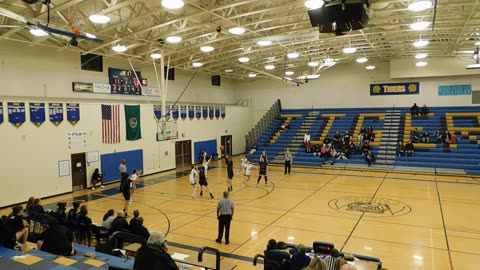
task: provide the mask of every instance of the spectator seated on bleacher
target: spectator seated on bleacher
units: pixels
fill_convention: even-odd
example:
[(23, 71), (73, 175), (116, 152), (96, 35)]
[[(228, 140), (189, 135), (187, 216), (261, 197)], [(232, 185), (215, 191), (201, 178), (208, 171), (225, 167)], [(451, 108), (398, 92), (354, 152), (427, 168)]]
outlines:
[(367, 137), (370, 142), (374, 141), (375, 137), (374, 131), (372, 127), (370, 125), (367, 130)]
[(329, 270), (324, 261), (318, 257), (314, 257), (310, 262), (310, 263), (306, 269), (304, 270)]
[(328, 270), (335, 270), (340, 269), (342, 265), (347, 264), (346, 260), (341, 257), (339, 251), (335, 248), (334, 248), (330, 251), (330, 255), (326, 255), (326, 256), (322, 258)]
[(425, 143), (429, 143), (430, 141), (430, 136), (428, 131), (424, 131), (424, 132), (422, 136), (422, 142)]
[(10, 231), (7, 225), (8, 218), (6, 216), (2, 216), (0, 220), (0, 246), (7, 247), (5, 248), (13, 249), (17, 240), (15, 233), (14, 233)]
[(327, 137), (325, 137), (323, 141), (323, 146), (327, 145), (331, 145), (333, 141), (331, 141), (333, 140)]
[(125, 213), (121, 210), (117, 212), (117, 217), (113, 220), (110, 228), (110, 232), (112, 233), (118, 231), (129, 231), (129, 225), (126, 219), (125, 218)]
[(257, 150), (257, 147), (255, 143), (250, 150), (249, 153), (250, 155), (254, 154)]
[(397, 156), (405, 156), (405, 146), (403, 142), (403, 141), (400, 140), (397, 145), (396, 148), (396, 152)]
[(307, 249), (306, 248), (303, 244), (299, 244), (296, 249), (291, 258), (291, 270), (301, 270), (308, 266), (311, 260), (311, 259), (306, 253)]
[(318, 158), (321, 157), (321, 149), (322, 147), (320, 145), (316, 144), (315, 146), (314, 144), (313, 152), (313, 156)]
[(336, 132), (333, 138), (333, 145), (335, 148), (339, 148), (341, 145), (342, 141), (342, 137), (339, 132), (340, 131), (336, 131)]
[(110, 229), (112, 223), (115, 218), (114, 215), (114, 211), (113, 209), (109, 209), (105, 215), (103, 216), (102, 223), (102, 227), (104, 227), (108, 229)]
[(40, 240), (37, 243), (37, 249), (46, 252), (57, 255), (66, 256), (73, 255), (75, 252), (73, 244), (73, 232), (64, 225), (59, 223), (55, 220), (49, 220), (47, 227), (49, 228), (40, 236)]
[(424, 104), (422, 108), (421, 109), (420, 114), (422, 117), (426, 117), (428, 115), (429, 111), (428, 107)]
[(451, 144), (452, 137), (451, 133), (447, 130), (445, 133), (445, 143), (449, 144), (450, 142)]
[(136, 255), (134, 264), (133, 269), (150, 270), (162, 269), (163, 270), (177, 270), (179, 269), (175, 262), (172, 258), (168, 253), (168, 246), (165, 240), (163, 233), (154, 231), (148, 239), (147, 244), (143, 246), (138, 250)]
[(362, 155), (366, 155), (369, 150), (370, 150), (370, 146), (368, 142), (366, 141), (365, 141), (362, 146)]
[(456, 144), (458, 140), (457, 136), (456, 136), (455, 132), (452, 132), (451, 135), (451, 142), (449, 143), (454, 144)]
[(308, 141), (306, 144), (306, 153), (310, 153), (312, 152), (313, 144), (311, 141)]
[(74, 201), (76, 202), (73, 202), (73, 206), (69, 211), (67, 215), (67, 221), (71, 222), (72, 221), (76, 218), (78, 210), (79, 210), (80, 204), (78, 201)]
[(410, 140), (405, 146), (405, 153), (407, 157), (412, 157), (414, 154), (414, 146), (412, 142)]
[(337, 151), (335, 159), (349, 160), (348, 159), (348, 155), (350, 155), (346, 152), (349, 150), (345, 147), (342, 147), (340, 151), (340, 149)]
[(270, 239), (267, 245), (267, 249), (264, 252), (265, 270), (290, 270), (290, 265), (291, 263), (290, 258), (290, 254), (282, 249), (284, 247), (279, 243), (277, 243), (274, 239)]
[(9, 233), (15, 235), (18, 242), (18, 247), (22, 250), (26, 248), (26, 243), (28, 238), (30, 225), (25, 223), (23, 216), (23, 206), (17, 205), (12, 207), (12, 212), (6, 222), (6, 226)]
[(366, 154), (365, 155), (365, 160), (367, 163), (369, 167), (373, 164), (375, 163), (375, 157), (371, 151), (372, 150), (368, 150)]
[(350, 143), (349, 141), (348, 147), (350, 154), (356, 154), (357, 149), (353, 141), (354, 140), (350, 140)]
[(412, 106), (410, 111), (411, 113), (412, 118), (414, 118), (418, 117), (419, 111), (419, 109), (416, 103), (415, 102), (413, 106)]
[(328, 145), (324, 148), (322, 148), (322, 152), (323, 162), (324, 165), (328, 164), (333, 165), (334, 163), (334, 157), (332, 156), (332, 152), (331, 152), (333, 147), (330, 146), (332, 145)]
[(345, 131), (345, 133), (343, 137), (343, 143), (347, 145), (350, 144), (351, 138), (351, 136), (348, 131)]
[(435, 139), (437, 144), (440, 143), (444, 143), (444, 137), (441, 131), (440, 130), (436, 130), (434, 134)]
[(55, 218), (58, 222), (59, 223), (63, 224), (67, 224), (67, 220), (66, 218), (67, 216), (66, 211), (66, 207), (67, 203), (65, 202), (59, 202), (58, 204), (57, 202), (57, 207), (55, 211), (51, 212), (50, 215)]
[(420, 136), (418, 131), (416, 127), (411, 133), (410, 136), (410, 140), (414, 143), (418, 143), (420, 140)]
[(364, 141), (363, 133), (359, 133), (357, 137), (357, 150), (361, 149), (362, 146)]
[(143, 227), (143, 218), (138, 216), (140, 214), (138, 210), (134, 210), (133, 214), (134, 216), (130, 221), (130, 223), (129, 228), (132, 233), (142, 237), (146, 239), (146, 240), (149, 238), (150, 234), (148, 230), (144, 225)]
[(287, 132), (289, 129), (289, 124), (287, 123), (285, 123), (284, 131)]
[(279, 133), (281, 133), (285, 131), (285, 123), (282, 123), (279, 129), (278, 130)]
[(306, 134), (304, 134), (303, 144), (304, 142), (305, 146), (307, 142), (311, 140), (310, 135), (309, 131), (308, 133), (307, 131)]

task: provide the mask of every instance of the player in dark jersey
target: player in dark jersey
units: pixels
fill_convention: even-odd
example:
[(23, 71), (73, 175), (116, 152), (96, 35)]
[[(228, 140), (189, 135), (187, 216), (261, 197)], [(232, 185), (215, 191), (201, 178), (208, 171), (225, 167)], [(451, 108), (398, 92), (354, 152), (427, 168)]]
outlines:
[(227, 156), (225, 156), (225, 162), (227, 166), (227, 178), (228, 176), (227, 183), (227, 187), (229, 192), (232, 192), (233, 190), (232, 184), (232, 180), (234, 176), (233, 165), (233, 161)]
[(204, 195), (203, 194), (203, 190), (205, 186), (206, 193), (207, 191), (210, 195), (210, 198), (213, 199), (214, 197), (212, 193), (210, 191), (208, 187), (208, 183), (206, 177), (206, 172), (204, 167), (203, 166), (199, 168), (199, 178), (200, 192), (200, 196)]
[(259, 183), (261, 179), (262, 176), (264, 176), (265, 182), (265, 186), (270, 186), (268, 185), (267, 176), (267, 163), (265, 159), (261, 156), (260, 158), (259, 167), (259, 175), (257, 181), (257, 185), (255, 186), (259, 187)]

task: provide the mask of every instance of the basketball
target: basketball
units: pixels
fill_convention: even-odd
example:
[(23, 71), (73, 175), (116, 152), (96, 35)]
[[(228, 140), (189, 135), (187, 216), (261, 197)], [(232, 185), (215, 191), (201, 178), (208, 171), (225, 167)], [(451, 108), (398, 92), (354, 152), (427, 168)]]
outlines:
[(220, 149), (223, 153), (224, 149), (224, 146), (222, 145), (221, 144)]

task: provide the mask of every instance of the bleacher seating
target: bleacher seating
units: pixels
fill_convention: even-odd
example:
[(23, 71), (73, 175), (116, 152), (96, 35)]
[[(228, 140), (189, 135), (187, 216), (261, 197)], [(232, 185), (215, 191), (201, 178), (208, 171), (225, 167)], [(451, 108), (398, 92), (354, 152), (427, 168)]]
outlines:
[[(480, 107), (431, 107), (428, 116), (412, 118), (410, 114), (410, 107), (394, 108), (400, 112), (401, 124), (398, 139), (407, 142), (410, 138), (410, 132), (416, 128), (422, 134), (427, 129), (430, 134), (430, 143), (415, 143), (415, 152), (413, 157), (395, 157), (394, 167), (426, 167), (453, 173), (465, 173), (471, 175), (480, 175)], [(305, 132), (310, 131), (312, 143), (320, 145), (325, 137), (333, 138), (337, 130), (342, 136), (347, 130), (355, 141), (361, 128), (372, 126), (375, 134), (375, 140), (370, 144), (373, 154), (377, 155), (383, 132), (386, 112), (393, 108), (340, 108), (338, 109), (294, 109), (282, 110), (275, 120), (257, 143), (257, 152), (249, 157), (252, 162), (257, 162), (262, 151), (265, 150), (271, 163), (283, 163), (282, 153), (287, 147), (294, 154), (294, 165), (307, 166), (321, 166), (323, 160), (313, 157), (312, 153), (305, 153), (302, 143)], [(458, 140), (456, 144), (437, 143), (434, 136), (435, 130), (455, 132)], [(335, 160), (335, 163), (366, 165), (363, 155), (351, 155), (348, 160)], [(282, 133), (277, 132), (284, 121), (289, 121), (290, 130)], [(309, 115), (316, 117), (311, 124), (305, 124)]]

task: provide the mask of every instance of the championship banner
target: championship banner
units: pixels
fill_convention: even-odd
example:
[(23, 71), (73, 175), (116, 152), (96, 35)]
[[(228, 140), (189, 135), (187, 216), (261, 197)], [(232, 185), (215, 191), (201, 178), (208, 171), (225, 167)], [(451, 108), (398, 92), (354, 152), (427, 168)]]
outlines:
[(370, 84), (370, 94), (371, 96), (380, 95), (400, 95), (415, 94), (419, 94), (419, 82), (410, 82), (408, 83), (396, 83), (374, 84)]
[(215, 118), (217, 118), (217, 120), (220, 116), (220, 107), (219, 106), (215, 106)]
[(4, 120), (3, 106), (3, 102), (1, 100), (0, 103), (0, 124), (2, 124)]
[(220, 107), (221, 113), (220, 112), (222, 119), (225, 118), (226, 112), (225, 114), (226, 107), (224, 106), (222, 106)]
[(138, 140), (142, 138), (141, 134), (140, 115), (140, 105), (124, 105), (125, 116), (126, 128), (126, 140), (131, 141)]
[(190, 119), (193, 119), (195, 116), (195, 109), (194, 105), (189, 105), (188, 108), (188, 115)]
[(45, 121), (45, 103), (31, 103), (33, 102), (29, 103), (30, 117), (30, 121), (35, 125), (38, 127), (42, 125)]
[(209, 118), (212, 119), (213, 119), (214, 115), (214, 111), (215, 107), (213, 106), (208, 106), (209, 108)]
[(202, 115), (202, 107), (200, 105), (196, 105), (195, 108), (195, 116), (197, 119), (201, 119)]
[(202, 106), (202, 114), (204, 119), (207, 119), (208, 117), (208, 106)]
[(441, 96), (452, 96), (467, 95), (471, 95), (472, 93), (472, 89), (471, 85), (448, 85), (444, 86), (438, 86), (438, 95)]
[(156, 116), (157, 120), (161, 119), (162, 115), (161, 109), (161, 105), (153, 105), (154, 115)]
[(63, 103), (49, 103), (49, 109), (50, 121), (56, 126), (58, 126), (63, 120)]
[(184, 121), (187, 117), (187, 106), (185, 105), (181, 105), (180, 108), (180, 116)]
[(68, 103), (66, 104), (67, 118), (68, 122), (69, 122), (73, 125), (75, 125), (80, 119), (79, 103)]
[(23, 102), (8, 102), (7, 104), (8, 112), (8, 116), (9, 122), (13, 124), (17, 128), (21, 126), (25, 121), (25, 103)]
[(171, 105), (165, 105), (165, 120), (171, 119), (170, 118), (172, 114), (171, 111)]
[(177, 105), (172, 105), (172, 115), (174, 120), (177, 120), (179, 117), (179, 106)]

